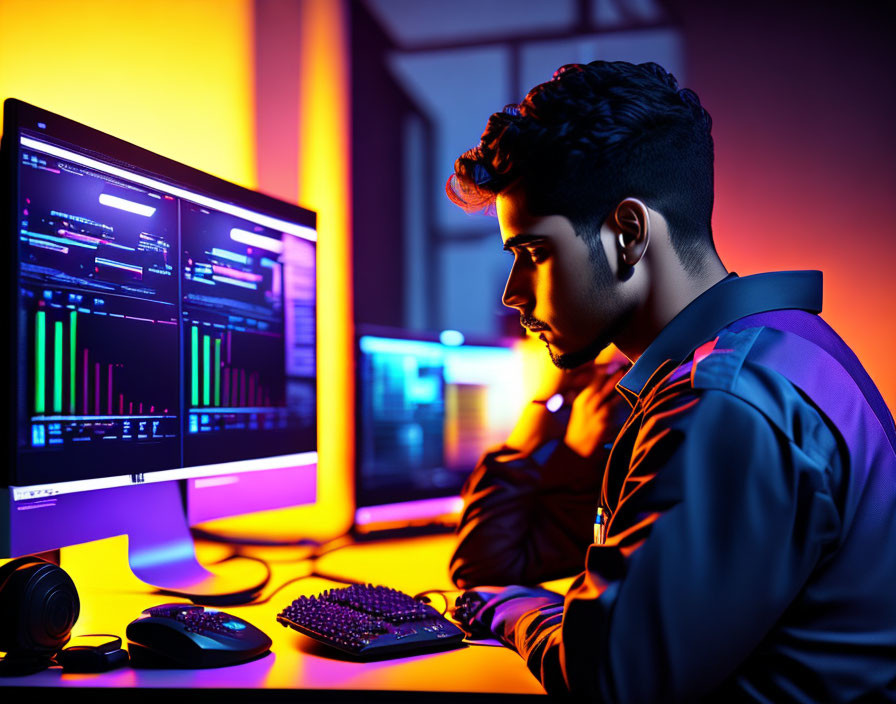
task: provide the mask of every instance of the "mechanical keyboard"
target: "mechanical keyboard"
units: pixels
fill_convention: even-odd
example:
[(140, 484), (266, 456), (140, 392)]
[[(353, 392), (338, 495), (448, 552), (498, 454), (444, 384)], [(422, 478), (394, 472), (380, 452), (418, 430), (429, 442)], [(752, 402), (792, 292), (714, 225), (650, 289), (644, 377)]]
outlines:
[(361, 659), (370, 659), (397, 654), (447, 648), (460, 645), (465, 636), (464, 632), (441, 615), (433, 607), (397, 590), (383, 586), (365, 585), (353, 585), (348, 587), (328, 590), (316, 596), (297, 598), (277, 616), (277, 621), (329, 646)]

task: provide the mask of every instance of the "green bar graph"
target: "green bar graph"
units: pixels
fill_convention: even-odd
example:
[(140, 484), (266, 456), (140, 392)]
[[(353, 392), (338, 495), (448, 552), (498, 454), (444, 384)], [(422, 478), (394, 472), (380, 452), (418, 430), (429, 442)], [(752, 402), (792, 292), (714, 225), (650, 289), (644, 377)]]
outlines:
[(203, 405), (207, 407), (211, 404), (210, 395), (210, 337), (207, 335), (203, 335)]
[(63, 357), (63, 323), (57, 320), (54, 325), (54, 377), (53, 400), (53, 411), (58, 414), (62, 414), (62, 379)]
[(70, 322), (69, 334), (70, 340), (70, 349), (69, 360), (70, 364), (69, 389), (70, 390), (69, 399), (70, 413), (75, 415), (76, 409), (76, 385), (75, 381), (76, 377), (76, 341), (77, 315), (77, 311), (70, 311)]
[(35, 371), (35, 413), (45, 413), (45, 399), (46, 391), (45, 387), (46, 355), (45, 349), (46, 341), (46, 315), (44, 311), (39, 311), (36, 316), (35, 335), (35, 348), (36, 352)]
[(199, 372), (198, 349), (198, 327), (193, 326), (191, 332), (191, 405), (195, 407), (199, 405)]
[(221, 343), (221, 339), (215, 339), (214, 364), (215, 375), (214, 384), (214, 402), (215, 406), (221, 406), (220, 395), (220, 385), (221, 367), (220, 363)]

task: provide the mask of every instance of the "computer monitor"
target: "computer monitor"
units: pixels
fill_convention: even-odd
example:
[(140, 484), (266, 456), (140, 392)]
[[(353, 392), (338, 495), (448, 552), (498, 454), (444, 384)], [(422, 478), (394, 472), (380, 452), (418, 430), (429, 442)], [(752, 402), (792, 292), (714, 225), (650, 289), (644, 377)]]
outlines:
[(357, 337), (356, 506), (355, 529), (359, 534), (410, 527), (451, 526), (463, 505), (458, 492), (485, 450), (500, 444), (508, 437), (523, 404), (522, 359), (513, 342), (470, 341), (454, 330), (436, 334), (416, 334), (381, 328), (360, 328)]
[[(201, 478), (222, 484), (235, 477), (269, 473), (298, 487), (294, 500), (314, 502), (316, 474), (316, 217), (313, 212), (222, 180), (60, 116), (16, 100), (4, 102), (3, 169), (4, 226), (10, 263), (6, 328), (9, 355), (8, 378), (15, 379), (10, 402), (6, 488), (0, 504), (0, 556), (24, 555), (127, 533), (131, 568), (138, 577), (160, 588), (200, 597), (220, 596), (221, 585), (197, 562), (184, 513), (180, 480)], [(257, 494), (219, 509), (235, 513), (282, 505), (282, 492), (273, 489), (266, 498)]]

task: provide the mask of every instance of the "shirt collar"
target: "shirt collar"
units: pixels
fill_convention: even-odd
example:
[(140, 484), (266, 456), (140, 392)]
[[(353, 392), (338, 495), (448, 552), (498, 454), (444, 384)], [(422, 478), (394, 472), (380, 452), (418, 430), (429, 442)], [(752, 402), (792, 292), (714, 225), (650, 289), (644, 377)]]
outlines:
[(649, 381), (665, 361), (682, 362), (700, 345), (710, 339), (721, 330), (737, 320), (746, 316), (775, 310), (797, 309), (820, 313), (822, 304), (822, 273), (818, 271), (787, 271), (738, 277), (734, 272), (710, 288), (691, 302), (668, 323), (617, 385), (617, 389), (633, 406)]

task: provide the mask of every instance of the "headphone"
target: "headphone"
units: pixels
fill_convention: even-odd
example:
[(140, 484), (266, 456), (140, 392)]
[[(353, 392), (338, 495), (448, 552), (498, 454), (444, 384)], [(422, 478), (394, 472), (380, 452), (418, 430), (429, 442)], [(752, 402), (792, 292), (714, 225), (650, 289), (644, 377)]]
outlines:
[(72, 629), (79, 615), (80, 603), (76, 588), (70, 576), (58, 566), (34, 556), (25, 556), (11, 561), (0, 568), (0, 650), (7, 653), (7, 660), (47, 660), (68, 642)]

